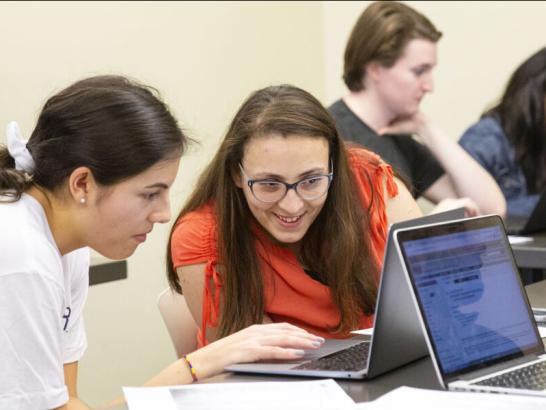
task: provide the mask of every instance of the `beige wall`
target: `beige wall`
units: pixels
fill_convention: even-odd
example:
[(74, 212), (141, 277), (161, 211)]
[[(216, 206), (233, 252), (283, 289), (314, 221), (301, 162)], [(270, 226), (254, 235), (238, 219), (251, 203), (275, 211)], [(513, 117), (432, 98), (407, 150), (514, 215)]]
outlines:
[[(481, 111), (499, 96), (511, 72), (526, 58), (546, 44), (546, 2), (498, 2), (472, 2), (406, 1), (405, 3), (425, 14), (444, 35), (439, 43), (439, 63), (435, 71), (435, 91), (424, 100), (423, 109), (436, 123), (444, 128), (453, 139), (458, 139), (467, 127), (479, 118)], [(324, 2), (324, 35), (325, 103), (329, 104), (347, 92), (341, 79), (345, 44), (356, 20), (370, 1), (354, 2)]]
[[(458, 140), (464, 131), (479, 118), (480, 114), (499, 97), (512, 71), (526, 58), (546, 44), (546, 2), (512, 1), (463, 1), (404, 1), (409, 5), (424, 13), (443, 34), (438, 47), (438, 65), (434, 72), (435, 91), (423, 100), (422, 108), (437, 125), (442, 127), (453, 139)], [(343, 71), (343, 55), (347, 39), (358, 17), (371, 1), (366, 1), (323, 1), (325, 91), (324, 104), (329, 105), (345, 94), (347, 90), (341, 78)], [(418, 203), (426, 213), (432, 209), (431, 203), (421, 198)]]
[[(179, 176), (172, 191), (172, 208), (177, 211), (198, 173), (214, 152), (217, 142), (237, 108), (251, 91), (266, 85), (287, 82), (295, 84), (323, 97), (322, 7), (320, 3), (148, 3), (134, 2), (60, 3), (0, 3), (0, 77), (2, 81), (0, 96), (0, 127), (10, 120), (17, 120), (27, 135), (31, 132), (38, 112), (46, 96), (77, 79), (98, 73), (124, 73), (158, 87), (187, 131), (200, 141), (182, 161)], [(80, 366), (80, 395), (94, 406), (119, 394), (121, 385), (138, 385), (175, 358), (174, 353), (156, 307), (156, 297), (166, 284), (163, 264), (168, 227), (156, 227), (149, 239), (129, 260), (129, 279), (91, 287), (85, 315), (90, 346)]]
[[(346, 38), (358, 15), (368, 2), (169, 3), (155, 2), (18, 3), (2, 2), (0, 6), (0, 76), (3, 80), (0, 93), (0, 126), (17, 119), (28, 136), (46, 96), (75, 80), (92, 74), (121, 73), (135, 77), (158, 88), (190, 135), (201, 141), (182, 161), (180, 173), (172, 192), (172, 208), (178, 210), (198, 173), (211, 156), (234, 111), (251, 90), (270, 84), (288, 82), (308, 89), (328, 105), (345, 92), (340, 79), (342, 54)], [(541, 46), (546, 36), (546, 3), (431, 3), (415, 4), (432, 19), (445, 35), (440, 44), (440, 62), (436, 77), (436, 91), (424, 104), (426, 111), (455, 138), (499, 92), (509, 72), (526, 56)], [(80, 393), (93, 406), (120, 394), (120, 385), (138, 385), (174, 358), (173, 350), (156, 308), (156, 296), (166, 285), (163, 262), (168, 226), (157, 227), (146, 243), (129, 260), (129, 280), (92, 286), (85, 314), (90, 346), (81, 364)]]

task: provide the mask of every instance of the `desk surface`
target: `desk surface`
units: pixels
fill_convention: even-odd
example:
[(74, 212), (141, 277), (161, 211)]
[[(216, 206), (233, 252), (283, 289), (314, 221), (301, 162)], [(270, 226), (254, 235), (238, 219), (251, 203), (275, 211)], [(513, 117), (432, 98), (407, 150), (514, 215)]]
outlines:
[(542, 232), (534, 235), (524, 235), (534, 239), (530, 242), (512, 245), (512, 247), (518, 267), (523, 268), (529, 268), (546, 269), (546, 233)]
[[(440, 385), (438, 381), (430, 358), (424, 358), (368, 381), (344, 380), (338, 380), (337, 382), (352, 399), (356, 402), (368, 401), (373, 400), (386, 393), (394, 389), (403, 385), (407, 386), (431, 389), (441, 389)], [(231, 373), (224, 373), (200, 382), (201, 383), (236, 382), (277, 381), (293, 381), (306, 379), (301, 377), (293, 378), (287, 377), (243, 375)], [(526, 287), (527, 292), (531, 305), (535, 306), (546, 307), (546, 281), (541, 281), (533, 284)], [(123, 410), (127, 409), (126, 404), (115, 407), (115, 410)]]
[[(402, 385), (432, 389), (440, 389), (441, 387), (437, 379), (430, 357), (427, 357), (368, 381), (342, 380), (337, 380), (338, 383), (355, 402), (370, 401)], [(240, 375), (229, 373), (225, 373), (206, 380), (204, 383), (213, 382), (238, 382), (261, 381), (284, 380), (299, 380), (303, 378), (282, 378), (271, 376), (262, 376)], [(546, 281), (541, 281), (525, 287), (529, 298), (531, 305), (539, 307), (546, 307)]]

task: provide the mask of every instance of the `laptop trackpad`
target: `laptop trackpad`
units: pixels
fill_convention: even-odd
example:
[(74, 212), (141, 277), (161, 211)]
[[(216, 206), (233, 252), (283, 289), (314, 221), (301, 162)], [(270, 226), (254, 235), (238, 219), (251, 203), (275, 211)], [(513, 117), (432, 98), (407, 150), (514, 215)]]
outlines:
[(336, 352), (340, 350), (348, 348), (364, 341), (369, 341), (369, 337), (359, 335), (361, 336), (356, 336), (346, 339), (327, 339), (321, 348), (314, 350), (307, 350), (304, 356), (302, 361), (313, 360)]
[(313, 350), (307, 350), (303, 358), (298, 360), (291, 361), (281, 360), (276, 360), (262, 361), (254, 363), (241, 364), (237, 364), (226, 367), (225, 370), (232, 371), (249, 371), (251, 372), (263, 370), (273, 371), (273, 372), (291, 369), (293, 367), (302, 363), (322, 357), (350, 347), (357, 344), (365, 341), (369, 341), (369, 337), (360, 335), (345, 339), (327, 339), (321, 348)]

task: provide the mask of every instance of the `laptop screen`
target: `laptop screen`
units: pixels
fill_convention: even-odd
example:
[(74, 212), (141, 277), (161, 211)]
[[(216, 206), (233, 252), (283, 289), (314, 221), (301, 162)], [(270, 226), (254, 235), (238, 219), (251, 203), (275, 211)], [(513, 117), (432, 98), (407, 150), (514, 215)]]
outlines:
[(436, 357), (444, 377), (450, 377), (541, 349), (542, 344), (528, 305), (502, 224), (498, 217), (486, 217), (398, 232), (397, 236), (404, 259)]

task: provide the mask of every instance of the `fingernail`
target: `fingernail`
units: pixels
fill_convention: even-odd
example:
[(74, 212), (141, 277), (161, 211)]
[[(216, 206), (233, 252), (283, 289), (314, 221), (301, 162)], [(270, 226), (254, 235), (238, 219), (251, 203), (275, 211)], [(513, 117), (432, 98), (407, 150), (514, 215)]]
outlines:
[(324, 343), (318, 340), (315, 341), (313, 341), (312, 344), (314, 347), (319, 347)]
[(318, 337), (317, 335), (316, 339), (319, 341), (321, 342), (319, 343), (324, 343), (325, 341), (326, 340), (322, 337)]
[(294, 353), (298, 356), (304, 356), (305, 352), (304, 350), (294, 350)]

